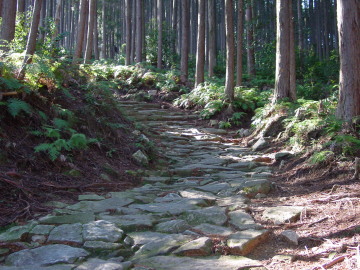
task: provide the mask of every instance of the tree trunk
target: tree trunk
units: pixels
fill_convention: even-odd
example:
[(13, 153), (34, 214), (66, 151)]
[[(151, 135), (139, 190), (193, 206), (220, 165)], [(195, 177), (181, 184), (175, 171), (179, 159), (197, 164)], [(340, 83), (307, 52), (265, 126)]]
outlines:
[(101, 53), (101, 57), (102, 59), (106, 59), (107, 58), (106, 47), (106, 41), (107, 37), (106, 28), (106, 11), (107, 1), (105, 0), (103, 0), (102, 5), (102, 40)]
[(226, 69), (225, 88), (225, 92), (226, 100), (231, 103), (234, 99), (234, 84), (235, 62), (235, 50), (234, 37), (233, 12), (234, 8), (233, 4), (233, 0), (225, 0), (225, 20), (226, 42)]
[(15, 32), (16, 10), (17, 5), (17, 1), (13, 0), (3, 0), (2, 13), (1, 35), (1, 39), (7, 42), (6, 43), (0, 42), (5, 46), (2, 48), (5, 52), (9, 50), (8, 43), (12, 41), (14, 38)]
[(162, 67), (162, 38), (163, 20), (163, 0), (157, 0), (157, 14), (158, 32), (158, 39), (157, 46), (158, 44), (157, 57), (157, 68), (161, 69)]
[(36, 47), (36, 42), (39, 24), (40, 19), (40, 15), (42, 3), (43, 0), (35, 0), (34, 3), (34, 7), (32, 16), (32, 20), (30, 30), (28, 37), (25, 55), (22, 67), (19, 73), (18, 78), (19, 80), (23, 80), (25, 76), (25, 72), (26, 66), (27, 64), (31, 63), (32, 59), (33, 54), (34, 55)]
[(216, 25), (215, 4), (215, 0), (208, 0), (208, 12), (209, 32), (209, 40), (208, 38), (209, 43), (208, 64), (208, 76), (213, 78), (214, 74), (214, 68), (216, 64)]
[(179, 3), (178, 0), (173, 0), (173, 6), (172, 23), (172, 29), (174, 37), (174, 38), (172, 41), (172, 51), (174, 57), (176, 54), (176, 42), (178, 35), (177, 31), (178, 19), (178, 7)]
[(25, 6), (26, 8), (25, 4), (25, 0), (17, 0), (17, 12), (20, 13), (24, 13), (26, 9)]
[(143, 4), (143, 0), (136, 0), (136, 63), (138, 63), (142, 62), (143, 48), (142, 34), (143, 20), (143, 10), (142, 6)]
[(95, 9), (96, 5), (95, 1), (97, 0), (89, 0), (89, 7), (88, 26), (87, 38), (86, 47), (84, 61), (84, 63), (87, 63), (91, 59), (93, 46), (94, 33), (94, 29), (95, 25), (94, 26), (95, 20)]
[(247, 71), (250, 76), (251, 77), (255, 76), (255, 64), (254, 43), (253, 23), (252, 10), (252, 6), (249, 2), (246, 9), (246, 26), (247, 32), (246, 30), (247, 36)]
[(53, 40), (53, 42), (58, 35), (59, 33), (60, 22), (61, 12), (62, 0), (57, 0), (56, 11), (54, 20), (55, 28), (52, 38)]
[(295, 65), (294, 58), (295, 60), (294, 51), (294, 39), (290, 36), (293, 35), (293, 30), (290, 29), (293, 27), (292, 18), (292, 9), (291, 0), (278, 0), (276, 4), (277, 20), (277, 30), (276, 53), (276, 63), (275, 86), (274, 92), (273, 103), (280, 101), (281, 99), (288, 98), (291, 100), (295, 100), (295, 95), (294, 91), (295, 87)]
[(99, 42), (98, 35), (99, 35), (98, 28), (97, 8), (98, 4), (96, 0), (95, 2), (95, 8), (93, 12), (94, 12), (93, 17), (94, 15), (94, 35), (93, 48), (94, 52), (95, 60), (99, 60), (99, 45), (98, 47)]
[(204, 75), (205, 53), (205, 0), (199, 0), (198, 22), (198, 29), (197, 42), (196, 63), (196, 64), (195, 87), (204, 82)]
[(302, 30), (303, 32), (302, 15), (302, 0), (297, 0), (297, 11), (298, 29), (298, 46), (300, 51), (302, 51), (304, 49), (303, 42), (303, 37)]
[(243, 4), (243, 0), (238, 0), (238, 6), (237, 15), (238, 19), (237, 26), (237, 69), (236, 86), (241, 86), (242, 82), (243, 68), (242, 64), (243, 52)]
[(180, 78), (182, 83), (184, 84), (187, 82), (188, 78), (188, 65), (189, 51), (190, 19), (190, 9), (189, 0), (181, 0), (182, 16), (182, 26), (181, 47), (181, 74)]
[(126, 56), (125, 65), (130, 65), (131, 63), (131, 37), (132, 33), (131, 29), (131, 0), (126, 0), (125, 4), (126, 14)]
[(340, 74), (339, 97), (339, 101), (337, 111), (337, 116), (344, 121), (350, 122), (355, 117), (360, 115), (360, 34), (360, 2), (357, 0), (339, 0), (337, 3), (337, 14), (339, 38), (340, 64)]
[(87, 16), (88, 6), (88, 0), (81, 0), (80, 5), (80, 14), (78, 24), (77, 37), (76, 42), (76, 46), (73, 58), (73, 63), (78, 63), (79, 58), (81, 58), (84, 40), (85, 32), (85, 24), (86, 24), (85, 20)]

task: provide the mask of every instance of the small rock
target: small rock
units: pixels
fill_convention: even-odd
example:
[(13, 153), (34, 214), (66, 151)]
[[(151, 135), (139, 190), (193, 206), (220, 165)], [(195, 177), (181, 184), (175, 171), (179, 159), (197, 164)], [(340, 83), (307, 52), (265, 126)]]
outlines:
[(299, 237), (297, 233), (295, 231), (291, 230), (286, 230), (281, 233), (281, 235), (290, 243), (296, 245), (298, 245), (298, 241)]
[(180, 219), (178, 220), (172, 220), (165, 222), (157, 224), (155, 228), (157, 232), (172, 233), (181, 233), (190, 228), (190, 225), (185, 221)]
[(45, 235), (34, 235), (31, 237), (31, 241), (36, 243), (43, 244), (45, 243), (47, 239)]
[(97, 270), (122, 270), (124, 269), (121, 263), (111, 262), (113, 261), (108, 261), (97, 259), (93, 258), (95, 259), (91, 259), (75, 268), (75, 270), (88, 270), (92, 269)]
[(280, 161), (289, 157), (293, 155), (291, 152), (277, 152), (275, 155), (275, 159), (276, 161)]
[(294, 222), (298, 220), (302, 211), (304, 210), (304, 207), (298, 206), (279, 206), (275, 207), (269, 207), (264, 210), (262, 218), (270, 220), (277, 224), (277, 225), (282, 224), (289, 222)]
[(230, 249), (230, 253), (234, 255), (246, 255), (250, 253), (253, 249), (266, 239), (268, 235), (268, 231), (266, 230), (257, 230), (249, 229), (251, 230), (247, 230), (239, 232), (229, 236), (228, 241), (227, 239), (227, 244)]
[(207, 256), (211, 254), (212, 248), (212, 241), (210, 238), (206, 237), (202, 237), (200, 238), (189, 242), (181, 246), (176, 250), (173, 253), (177, 255), (193, 257), (194, 256)]
[(231, 228), (220, 226), (209, 224), (207, 223), (203, 223), (193, 228), (197, 231), (198, 231), (207, 236), (228, 236), (232, 234), (233, 234), (233, 232)]
[(55, 226), (53, 225), (37, 225), (31, 230), (30, 234), (35, 235), (48, 235)]
[(86, 224), (83, 225), (83, 236), (85, 241), (99, 241), (112, 242), (116, 242), (120, 241), (123, 236), (124, 232), (115, 225), (115, 224), (108, 221), (102, 220), (98, 220), (93, 222)]
[(281, 255), (275, 255), (272, 259), (273, 261), (282, 262), (292, 262), (296, 260), (296, 256), (292, 255), (283, 255), (279, 254)]
[(143, 165), (147, 165), (149, 164), (149, 160), (147, 156), (140, 150), (139, 150), (133, 154), (132, 157), (139, 163)]
[(266, 139), (262, 137), (252, 146), (252, 150), (255, 151), (259, 151), (267, 147), (269, 144), (266, 140)]
[(82, 230), (82, 226), (79, 222), (74, 224), (64, 224), (54, 228), (51, 232), (48, 238), (47, 242), (50, 243), (58, 243), (71, 244), (75, 244), (79, 245), (83, 243)]
[(190, 210), (185, 212), (184, 215), (184, 219), (190, 224), (195, 225), (199, 225), (203, 223), (208, 223), (216, 225), (223, 225), (227, 221), (227, 217), (225, 214), (225, 210), (226, 209), (215, 206), (211, 207), (203, 208), (202, 209), (196, 210)]

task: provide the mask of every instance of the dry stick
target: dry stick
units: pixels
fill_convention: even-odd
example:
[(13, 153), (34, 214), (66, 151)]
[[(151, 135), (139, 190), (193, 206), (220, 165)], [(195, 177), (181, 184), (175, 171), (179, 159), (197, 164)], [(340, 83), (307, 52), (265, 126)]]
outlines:
[(324, 221), (328, 219), (328, 217), (323, 217), (325, 218), (322, 218), (309, 224), (308, 227), (310, 227), (316, 224)]

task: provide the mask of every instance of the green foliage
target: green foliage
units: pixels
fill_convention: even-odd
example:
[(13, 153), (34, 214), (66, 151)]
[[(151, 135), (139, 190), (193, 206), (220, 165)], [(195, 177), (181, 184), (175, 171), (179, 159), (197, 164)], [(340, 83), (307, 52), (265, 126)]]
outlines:
[(359, 150), (360, 152), (360, 140), (358, 137), (351, 134), (336, 134), (338, 135), (334, 136), (334, 141), (341, 146), (343, 156), (344, 155), (348, 155), (352, 156), (358, 152)]
[[(162, 57), (163, 55), (162, 61), (164, 66), (169, 67), (173, 67), (176, 65), (178, 58), (172, 51), (173, 45), (175, 41), (176, 34), (172, 27), (165, 22), (163, 22), (162, 35)], [(158, 32), (157, 23), (156, 19), (152, 19), (147, 25), (147, 34), (145, 38), (146, 44), (146, 58), (148, 62), (152, 65), (157, 65), (158, 37)]]
[(329, 160), (329, 159), (334, 157), (334, 152), (330, 151), (319, 151), (321, 152), (317, 152), (312, 155), (309, 160), (309, 163), (315, 165), (313, 164), (317, 164), (325, 162)]
[(224, 121), (220, 121), (219, 124), (219, 128), (222, 129), (227, 129), (232, 127), (230, 126), (232, 126), (230, 122)]
[(31, 114), (33, 110), (31, 106), (27, 103), (24, 101), (20, 100), (16, 98), (12, 98), (7, 101), (7, 105), (8, 111), (13, 117), (17, 117), (21, 112), (23, 112), (29, 115)]

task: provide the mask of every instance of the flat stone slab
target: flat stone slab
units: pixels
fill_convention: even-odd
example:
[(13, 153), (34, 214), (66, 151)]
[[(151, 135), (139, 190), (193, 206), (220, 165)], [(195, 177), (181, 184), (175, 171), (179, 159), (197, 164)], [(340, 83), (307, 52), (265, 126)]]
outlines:
[(109, 242), (99, 241), (86, 241), (83, 246), (86, 249), (92, 251), (105, 251), (118, 249), (122, 247), (122, 244), (118, 243)]
[(95, 194), (82, 194), (78, 196), (78, 200), (81, 201), (85, 200), (90, 201), (95, 201), (104, 200), (105, 198), (105, 197)]
[(227, 217), (225, 213), (225, 209), (216, 206), (212, 206), (212, 207), (203, 208), (198, 210), (190, 210), (185, 212), (183, 216), (186, 221), (190, 224), (193, 225), (199, 225), (203, 223), (208, 223), (216, 225), (223, 225), (227, 221)]
[(126, 206), (134, 202), (134, 200), (129, 198), (121, 198), (113, 197), (115, 198), (104, 199), (106, 200), (94, 201), (82, 201), (73, 205), (67, 207), (67, 209), (72, 210), (83, 212), (90, 212), (99, 213), (107, 211), (111, 209), (117, 209), (115, 208)]
[(195, 231), (199, 231), (203, 234), (209, 236), (228, 236), (234, 233), (232, 229), (227, 227), (224, 227), (206, 223), (204, 223), (194, 227)]
[(39, 222), (43, 224), (65, 224), (80, 223), (84, 224), (95, 220), (95, 216), (94, 213), (90, 212), (86, 212), (84, 213), (80, 213), (68, 215), (64, 215), (56, 216), (50, 215), (43, 217), (39, 219)]
[(263, 227), (259, 224), (256, 224), (252, 216), (245, 212), (241, 210), (237, 210), (239, 211), (235, 211), (228, 213), (228, 214), (230, 218), (229, 223), (239, 230), (256, 229), (260, 229)]
[(173, 202), (163, 203), (140, 204), (133, 204), (128, 207), (133, 208), (134, 208), (149, 212), (155, 213), (170, 214), (175, 215), (180, 214), (188, 210), (197, 209), (199, 204), (200, 205), (206, 205), (205, 201), (200, 199), (181, 199), (183, 200), (178, 200)]
[(207, 201), (215, 201), (218, 197), (211, 193), (201, 191), (197, 190), (193, 190), (189, 189), (190, 190), (180, 191), (180, 195), (185, 198), (198, 199), (203, 199)]
[(251, 229), (239, 232), (238, 232), (232, 235), (230, 235), (227, 241), (227, 245), (230, 249), (230, 253), (236, 255), (245, 255), (249, 254), (252, 250), (267, 238), (268, 232), (267, 230), (258, 230)]
[(30, 232), (30, 234), (35, 235), (48, 235), (55, 226), (53, 225), (36, 225)]
[(70, 270), (74, 269), (75, 265), (68, 264), (66, 265), (62, 265), (44, 266), (35, 265), (19, 266), (20, 267), (14, 266), (0, 266), (0, 270)]
[(23, 240), (21, 239), (25, 237), (26, 237), (31, 230), (35, 227), (37, 223), (36, 222), (32, 222), (28, 224), (23, 226), (15, 226), (10, 228), (4, 232), (0, 234), (0, 242), (15, 242)]
[(74, 223), (76, 224), (66, 224), (60, 225), (54, 228), (51, 232), (48, 238), (47, 243), (51, 243), (76, 244), (79, 245), (83, 243), (82, 230), (82, 224), (78, 223)]
[(174, 251), (173, 253), (177, 255), (184, 256), (194, 257), (195, 256), (207, 256), (211, 254), (212, 250), (212, 241), (210, 238), (206, 237), (202, 237), (184, 244)]
[(124, 269), (122, 264), (111, 261), (107, 261), (99, 259), (91, 259), (86, 262), (82, 264), (75, 268), (75, 270), (93, 270), (91, 269), (98, 270), (122, 270)]
[(276, 224), (282, 224), (292, 222), (294, 222), (298, 220), (302, 211), (304, 210), (304, 207), (300, 206), (279, 206), (275, 207), (267, 207), (263, 213), (262, 218), (269, 220), (270, 220)]
[(219, 199), (216, 202), (218, 206), (225, 207), (229, 207), (230, 210), (242, 208), (246, 208), (248, 207), (247, 203), (249, 202), (249, 199), (241, 195), (235, 195), (237, 196), (232, 196)]
[(146, 232), (130, 232), (128, 235), (134, 240), (134, 244), (137, 245), (143, 245), (147, 243), (163, 239), (164, 238), (169, 236), (169, 234), (156, 232), (148, 231)]
[(99, 241), (112, 242), (116, 242), (120, 241), (123, 236), (124, 232), (113, 223), (103, 220), (99, 220), (97, 221), (91, 222), (83, 225), (83, 237), (85, 241)]
[(151, 258), (139, 260), (137, 263), (140, 265), (143, 265), (152, 269), (161, 270), (169, 270), (169, 266), (171, 266), (171, 270), (205, 270), (233, 270), (244, 269), (254, 267), (259, 267), (264, 266), (258, 261), (254, 260), (243, 257), (237, 256), (231, 256), (211, 257), (203, 259), (198, 259), (185, 257), (165, 256), (157, 256)]
[(210, 192), (215, 194), (223, 190), (229, 189), (231, 188), (230, 184), (226, 183), (227, 182), (223, 182), (221, 183), (212, 183), (202, 186), (196, 187), (196, 189), (201, 189), (199, 190)]
[(131, 259), (131, 261), (137, 261), (140, 259), (161, 255), (165, 255), (170, 253), (171, 251), (192, 240), (192, 238), (193, 237), (179, 234), (173, 234), (158, 240), (153, 241), (145, 244), (139, 249)]
[(48, 245), (33, 249), (28, 249), (17, 252), (11, 254), (6, 258), (5, 263), (9, 265), (16, 266), (32, 265), (45, 266), (64, 263), (74, 263), (78, 259), (84, 257), (88, 257), (89, 253), (83, 249), (60, 244), (53, 245)]
[(105, 220), (111, 222), (115, 224), (123, 230), (128, 231), (133, 231), (135, 230), (148, 228), (153, 226), (154, 220), (154, 219), (153, 215), (147, 214), (124, 215), (113, 215), (101, 214), (99, 215), (100, 219)]
[(168, 233), (181, 233), (190, 228), (191, 227), (186, 221), (179, 219), (175, 220), (172, 220), (160, 223), (156, 225), (155, 230), (159, 232)]

